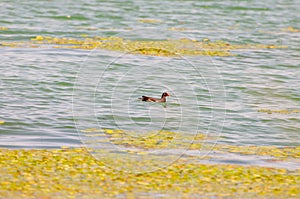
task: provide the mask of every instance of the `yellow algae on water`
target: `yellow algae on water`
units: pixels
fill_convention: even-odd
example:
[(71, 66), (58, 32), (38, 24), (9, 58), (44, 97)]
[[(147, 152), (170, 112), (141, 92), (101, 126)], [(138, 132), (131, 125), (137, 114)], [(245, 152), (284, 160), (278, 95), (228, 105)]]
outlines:
[(33, 41), (41, 41), (45, 39), (45, 37), (39, 35), (37, 36), (36, 37), (31, 39)]
[(272, 157), (280, 160), (289, 159), (296, 159), (300, 158), (300, 147), (286, 147), (266, 146), (238, 146), (224, 145), (218, 144), (214, 146), (214, 150), (219, 151), (234, 153), (236, 153), (248, 155), (255, 155)]
[(86, 38), (88, 37), (88, 34), (82, 34), (79, 36)]
[(182, 31), (189, 30), (187, 28), (179, 27), (172, 27), (167, 30), (178, 31)]
[[(280, 169), (251, 166), (225, 165), (208, 165), (188, 162), (182, 159), (180, 159), (166, 167), (151, 172), (139, 173), (138, 174), (124, 171), (117, 171), (112, 168), (107, 167), (101, 160), (96, 159), (83, 148), (67, 148), (63, 149), (47, 149), (39, 150), (35, 149), (29, 150), (20, 149), (16, 150), (0, 149), (0, 192), (1, 198), (115, 198), (119, 197), (126, 198), (152, 198), (158, 195), (173, 198), (195, 198), (195, 196), (201, 196), (201, 198), (291, 198), (299, 198), (300, 194), (299, 184), (300, 180), (299, 171), (288, 171), (284, 169)], [(152, 160), (138, 161), (124, 160), (116, 158), (107, 154), (106, 161), (113, 163), (117, 167), (122, 166), (123, 162), (128, 162), (127, 166), (132, 171), (136, 168), (142, 167), (146, 164), (153, 164)]]
[(26, 47), (31, 47), (34, 45), (48, 44), (54, 48), (61, 48), (84, 49), (90, 50), (96, 48), (135, 54), (140, 54), (154, 56), (165, 56), (169, 57), (188, 56), (236, 56), (230, 51), (240, 49), (261, 49), (284, 48), (284, 46), (280, 46), (259, 44), (231, 44), (227, 42), (219, 40), (220, 41), (210, 41), (209, 39), (205, 39), (202, 41), (193, 40), (185, 38), (179, 39), (157, 40), (130, 40), (118, 37), (86, 37), (78, 39), (74, 38), (68, 38), (46, 37), (40, 35), (31, 39), (31, 42), (23, 42), (21, 46), (18, 42), (7, 42), (1, 45), (10, 46), (19, 46)]
[[(300, 158), (300, 147), (287, 147), (265, 146), (239, 146), (219, 144), (213, 144), (213, 146), (205, 143), (205, 141), (213, 141), (216, 137), (209, 136), (205, 134), (199, 133), (195, 134), (191, 134), (179, 132), (165, 131), (150, 131), (146, 133), (140, 134), (138, 132), (128, 131), (117, 129), (95, 129), (86, 129), (81, 132), (85, 132), (87, 137), (106, 137), (106, 141), (116, 145), (137, 149), (145, 151), (160, 149), (176, 149), (199, 150), (211, 150), (219, 152), (231, 153), (235, 153), (247, 155), (256, 155), (270, 157), (277, 159), (277, 160), (294, 159)], [(94, 140), (90, 143), (96, 144), (98, 141), (101, 143), (105, 140), (101, 139), (99, 140)], [(96, 132), (104, 132), (102, 133), (98, 133)]]
[(292, 32), (297, 33), (295, 32), (300, 32), (300, 29), (297, 29), (291, 26), (290, 26), (286, 28), (281, 29), (286, 32)]
[(80, 131), (86, 133), (100, 132), (101, 132), (101, 129), (93, 128), (90, 128), (86, 129)]
[(285, 109), (279, 110), (263, 109), (258, 109), (258, 112), (261, 112), (270, 114), (274, 113), (281, 114), (287, 114), (300, 113), (300, 110), (296, 109), (290, 110)]
[(161, 20), (153, 19), (139, 19), (138, 22), (145, 23), (161, 23), (162, 21)]
[(185, 134), (177, 132), (165, 131), (151, 131), (146, 133), (140, 134), (136, 132), (130, 131), (117, 130), (109, 129), (103, 129), (104, 133), (108, 135), (108, 138), (110, 142), (116, 145), (121, 145), (129, 147), (138, 148), (145, 150), (158, 149), (167, 149), (171, 148), (184, 149), (188, 148), (195, 149), (201, 149), (202, 145), (201, 141), (209, 138), (205, 135), (200, 133), (196, 134)]
[(9, 29), (6, 27), (1, 27), (0, 25), (0, 31), (4, 31)]

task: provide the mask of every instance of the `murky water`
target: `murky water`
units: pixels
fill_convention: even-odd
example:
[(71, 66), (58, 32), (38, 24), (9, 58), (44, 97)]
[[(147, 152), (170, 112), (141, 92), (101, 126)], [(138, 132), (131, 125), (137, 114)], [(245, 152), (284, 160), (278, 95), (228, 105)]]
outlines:
[[(103, 2), (94, 0), (84, 1), (0, 1), (0, 27), (7, 27), (7, 30), (0, 30), (0, 41), (27, 41), (38, 35), (61, 37), (80, 38), (83, 34), (91, 36), (109, 36), (116, 35), (120, 37), (139, 40), (181, 38), (220, 40), (238, 44), (261, 44), (284, 45), (289, 48), (257, 50), (259, 49), (233, 51), (238, 56), (230, 57), (185, 57), (177, 58), (134, 55), (102, 50), (54, 49), (50, 46), (43, 48), (0, 48), (0, 82), (0, 119), (5, 121), (5, 125), (0, 125), (0, 147), (19, 148), (46, 148), (81, 145), (80, 130), (87, 128), (123, 129), (142, 133), (161, 129), (189, 133), (201, 133), (218, 136), (218, 143), (240, 145), (249, 145), (300, 146), (300, 114), (268, 114), (258, 111), (259, 109), (286, 110), (298, 110), (300, 103), (300, 32), (284, 31), (289, 26), (299, 28), (299, 19), (300, 7), (296, 0), (284, 1), (212, 1), (115, 1)], [(165, 106), (151, 103), (143, 103), (136, 99), (143, 95), (160, 96), (165, 90), (171, 94)], [(139, 19), (158, 19), (158, 23), (141, 23)], [(184, 31), (172, 31), (172, 28), (182, 29)]]

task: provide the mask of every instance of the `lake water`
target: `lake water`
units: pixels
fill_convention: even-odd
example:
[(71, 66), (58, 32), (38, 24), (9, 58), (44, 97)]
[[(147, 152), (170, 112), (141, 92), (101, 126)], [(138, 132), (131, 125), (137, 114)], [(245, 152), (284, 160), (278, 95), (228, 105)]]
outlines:
[[(38, 35), (57, 37), (78, 38), (82, 35), (107, 37), (114, 36), (136, 40), (151, 40), (189, 38), (199, 40), (208, 39), (212, 41), (221, 40), (234, 44), (261, 44), (287, 46), (287, 48), (269, 49), (249, 49), (232, 51), (238, 56), (222, 57), (194, 56), (176, 57), (162, 57), (135, 55), (105, 50), (59, 49), (48, 46), (41, 48), (20, 48), (0, 47), (0, 111), (0, 119), (6, 122), (0, 126), (0, 147), (15, 148), (54, 148), (64, 146), (82, 146), (84, 139), (81, 130), (91, 128), (122, 129), (142, 134), (149, 131), (164, 130), (187, 133), (203, 133), (218, 137), (218, 143), (232, 145), (279, 146), (300, 146), (300, 113), (285, 114), (257, 112), (259, 109), (282, 110), (299, 110), (300, 100), (300, 31), (286, 31), (288, 27), (299, 28), (300, 5), (296, 0), (280, 1), (260, 1), (256, 0), (246, 1), (115, 1), (102, 2), (94, 0), (58, 1), (0, 1), (0, 27), (7, 27), (7, 30), (0, 30), (0, 42), (11, 42), (28, 41)], [(146, 94), (158, 98), (165, 90), (171, 94), (166, 105), (140, 102), (136, 99)], [(142, 19), (155, 19), (154, 23), (143, 23)]]

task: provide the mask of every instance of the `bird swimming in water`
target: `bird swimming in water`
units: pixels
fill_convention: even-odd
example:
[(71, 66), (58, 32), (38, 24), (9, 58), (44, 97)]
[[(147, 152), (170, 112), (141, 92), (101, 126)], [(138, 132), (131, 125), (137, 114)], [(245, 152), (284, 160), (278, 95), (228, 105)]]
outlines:
[(170, 96), (170, 94), (166, 92), (164, 92), (161, 97), (162, 98), (156, 98), (145, 96), (141, 96), (143, 97), (138, 99), (141, 99), (142, 101), (151, 102), (166, 102), (166, 97), (169, 96)]

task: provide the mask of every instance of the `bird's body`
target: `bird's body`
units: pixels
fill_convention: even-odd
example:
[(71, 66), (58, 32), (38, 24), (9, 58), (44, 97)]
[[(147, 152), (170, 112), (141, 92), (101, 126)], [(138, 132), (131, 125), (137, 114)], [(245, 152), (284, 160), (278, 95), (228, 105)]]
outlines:
[(166, 102), (166, 97), (171, 95), (168, 94), (170, 93), (164, 92), (161, 97), (162, 98), (156, 98), (145, 96), (141, 96), (143, 97), (138, 99), (141, 99), (142, 101), (151, 102)]

